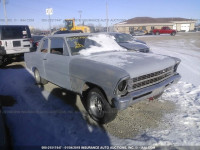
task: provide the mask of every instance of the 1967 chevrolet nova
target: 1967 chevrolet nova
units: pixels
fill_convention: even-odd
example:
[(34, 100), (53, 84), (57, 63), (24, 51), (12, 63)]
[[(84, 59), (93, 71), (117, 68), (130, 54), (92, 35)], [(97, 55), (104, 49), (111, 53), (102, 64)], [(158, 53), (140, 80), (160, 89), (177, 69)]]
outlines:
[(141, 100), (156, 98), (160, 96), (166, 88), (180, 79), (180, 75), (176, 72), (180, 61), (178, 58), (171, 57), (153, 54), (146, 54), (138, 52), (131, 52), (124, 49), (117, 44), (112, 36), (105, 34), (85, 34), (70, 34), (56, 35), (45, 37), (41, 40), (40, 44), (36, 52), (28, 53), (25, 54), (25, 60), (27, 68), (34, 72), (35, 79), (38, 84), (45, 84), (49, 81), (61, 87), (80, 94), (85, 100), (87, 110), (91, 117), (100, 123), (106, 123), (112, 121), (116, 116), (118, 110), (122, 110), (135, 103)]

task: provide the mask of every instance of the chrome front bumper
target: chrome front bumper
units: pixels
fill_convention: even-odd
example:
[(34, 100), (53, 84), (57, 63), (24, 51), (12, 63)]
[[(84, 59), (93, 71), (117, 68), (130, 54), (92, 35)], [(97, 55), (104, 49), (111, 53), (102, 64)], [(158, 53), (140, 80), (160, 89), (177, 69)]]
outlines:
[(131, 92), (126, 95), (126, 96), (114, 98), (114, 104), (117, 109), (120, 110), (126, 109), (129, 106), (139, 101), (147, 99), (152, 97), (156, 97), (162, 94), (164, 90), (172, 84), (177, 83), (181, 77), (179, 74), (176, 74), (161, 82), (148, 87)]

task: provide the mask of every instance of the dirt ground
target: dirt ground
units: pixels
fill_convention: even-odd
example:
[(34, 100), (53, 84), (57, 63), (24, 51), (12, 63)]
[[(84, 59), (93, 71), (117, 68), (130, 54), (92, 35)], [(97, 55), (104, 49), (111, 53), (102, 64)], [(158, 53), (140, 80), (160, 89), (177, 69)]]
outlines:
[[(108, 133), (116, 137), (123, 138), (128, 138), (136, 136), (140, 133), (144, 133), (146, 131), (152, 129), (161, 128), (166, 128), (170, 126), (170, 120), (166, 120), (165, 115), (169, 113), (173, 113), (176, 109), (177, 106), (172, 102), (161, 97), (159, 100), (150, 101), (146, 100), (140, 102), (131, 106), (127, 109), (119, 112), (115, 120), (100, 127)], [(152, 44), (159, 41), (170, 40), (182, 40), (189, 41), (195, 37), (196, 41), (195, 40), (195, 45), (200, 48), (200, 32), (196, 33), (179, 33), (175, 36), (165, 35), (155, 36), (149, 35), (151, 36), (138, 36), (137, 39), (140, 39)], [(69, 100), (68, 104), (72, 106), (82, 113), (83, 117), (87, 120), (89, 124), (99, 127), (88, 115), (85, 110), (80, 100), (80, 96), (76, 96), (76, 102), (74, 103)], [(46, 91), (51, 92), (54, 88), (58, 89), (58, 93), (53, 93), (56, 97), (66, 99), (65, 101), (67, 101), (66, 97), (60, 97), (60, 93), (64, 93), (68, 95), (74, 95), (74, 93), (64, 90), (55, 85), (49, 83), (43, 87)], [(4, 67), (8, 69), (17, 68), (22, 68), (26, 66), (23, 60), (17, 62), (13, 62)]]

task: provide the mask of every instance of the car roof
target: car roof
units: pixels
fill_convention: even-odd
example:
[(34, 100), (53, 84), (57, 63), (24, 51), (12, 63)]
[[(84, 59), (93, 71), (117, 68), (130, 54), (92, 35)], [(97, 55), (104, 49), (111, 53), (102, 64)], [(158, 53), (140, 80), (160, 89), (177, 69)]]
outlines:
[(68, 33), (66, 34), (57, 34), (46, 36), (46, 38), (57, 37), (68, 37), (81, 36), (87, 36), (94, 35), (105, 34), (107, 33)]
[(73, 33), (59, 34), (55, 34), (47, 36), (46, 37), (46, 38), (59, 37), (67, 37), (82, 36), (89, 36), (102, 34), (113, 35), (113, 36), (117, 34), (123, 34), (125, 33), (113, 32), (107, 32), (109, 33), (105, 32), (99, 32), (97, 33)]

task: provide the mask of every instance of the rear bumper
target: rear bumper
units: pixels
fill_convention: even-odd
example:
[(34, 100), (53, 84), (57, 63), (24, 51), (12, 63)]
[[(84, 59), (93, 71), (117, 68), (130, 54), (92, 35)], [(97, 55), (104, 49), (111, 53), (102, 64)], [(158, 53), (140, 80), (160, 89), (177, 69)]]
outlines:
[(19, 48), (8, 50), (1, 49), (3, 50), (0, 49), (0, 54), (2, 55), (6, 55), (19, 54), (31, 52), (35, 51), (36, 50), (32, 47), (30, 48)]
[(170, 86), (170, 85), (178, 82), (181, 77), (179, 74), (175, 74), (175, 75), (159, 83), (142, 89), (128, 93), (126, 96), (122, 97), (120, 97), (114, 98), (114, 104), (117, 109), (120, 110), (126, 109), (129, 106), (133, 104), (142, 100), (148, 99), (148, 98), (152, 97), (156, 97), (161, 95), (166, 88)]

